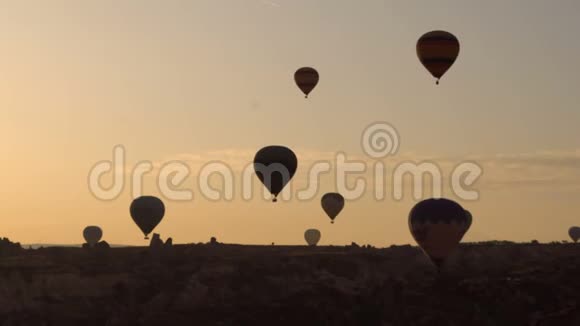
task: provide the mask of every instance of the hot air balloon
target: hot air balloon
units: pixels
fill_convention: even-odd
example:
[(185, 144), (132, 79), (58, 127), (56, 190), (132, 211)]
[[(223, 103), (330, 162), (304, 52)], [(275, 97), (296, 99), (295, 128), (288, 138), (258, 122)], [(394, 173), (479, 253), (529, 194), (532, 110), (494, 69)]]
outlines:
[(130, 214), (134, 221), (144, 234), (146, 239), (148, 239), (148, 234), (152, 232), (154, 228), (158, 225), (163, 218), (165, 213), (165, 207), (163, 203), (159, 198), (151, 196), (142, 196), (133, 200), (130, 206)]
[(316, 246), (317, 244), (321, 238), (321, 234), (319, 230), (315, 229), (308, 229), (307, 231), (306, 229), (304, 236), (306, 241), (309, 246)]
[(467, 232), (471, 226), (472, 222), (472, 215), (470, 211), (466, 210), (465, 211), (465, 212), (467, 220), (467, 224), (465, 226), (464, 234), (467, 233)]
[(285, 186), (291, 179), (295, 173), (297, 168), (297, 158), (293, 151), (286, 147), (282, 146), (268, 146), (259, 150), (254, 157), (254, 169), (258, 178), (270, 192), (274, 197), (272, 201), (276, 203), (278, 194), (282, 191)]
[(100, 227), (96, 226), (87, 226), (83, 231), (83, 236), (85, 240), (89, 245), (91, 247), (95, 246), (100, 240), (102, 237), (103, 233)]
[(314, 89), (317, 84), (319, 80), (319, 75), (317, 71), (313, 68), (309, 67), (304, 67), (297, 70), (294, 75), (294, 78), (297, 85), (302, 91), (305, 95), (305, 98), (308, 98), (309, 93)]
[(576, 243), (580, 238), (580, 227), (571, 227), (569, 230), (569, 235), (574, 242)]
[(338, 193), (326, 193), (321, 200), (321, 204), (323, 209), (329, 217), (331, 219), (331, 223), (334, 223), (334, 220), (339, 213), (340, 213), (344, 206), (344, 200), (343, 196)]
[(418, 244), (439, 269), (444, 261), (457, 246), (464, 234), (468, 221), (467, 215), (462, 207), (457, 203), (448, 199), (440, 198), (442, 199), (430, 199), (424, 200), (416, 204), (410, 212), (408, 221), (410, 230), (413, 237)]
[(439, 84), (439, 80), (455, 62), (460, 50), (460, 45), (458, 39), (451, 33), (443, 31), (432, 31), (423, 35), (418, 41), (416, 47), (418, 57), (423, 65), (437, 80), (436, 84)]

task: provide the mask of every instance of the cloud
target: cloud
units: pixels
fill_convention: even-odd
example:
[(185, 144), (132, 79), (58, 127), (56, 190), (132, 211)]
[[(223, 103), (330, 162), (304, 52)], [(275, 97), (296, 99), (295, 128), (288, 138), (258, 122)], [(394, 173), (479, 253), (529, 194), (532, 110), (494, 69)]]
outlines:
[(261, 0), (261, 3), (266, 6), (275, 7), (280, 7), (280, 4), (267, 0)]
[(475, 160), (481, 163), (485, 170), (486, 176), (482, 179), (486, 185), (496, 188), (506, 187), (529, 188), (534, 188), (541, 187), (554, 190), (564, 188), (573, 189), (577, 189), (580, 184), (580, 149), (565, 151), (541, 151), (529, 153), (507, 154), (499, 154), (489, 157), (481, 157)]
[[(580, 190), (580, 150), (575, 149), (566, 151), (541, 151), (526, 153), (458, 156), (452, 157), (437, 156), (417, 153), (401, 153), (381, 160), (386, 170), (384, 176), (386, 186), (396, 183), (393, 179), (394, 172), (401, 163), (408, 162), (418, 164), (422, 162), (430, 162), (439, 168), (445, 187), (449, 187), (449, 178), (455, 167), (465, 162), (473, 162), (482, 168), (483, 173), (473, 188), (482, 191), (486, 189), (495, 190), (535, 190), (539, 189), (549, 191), (564, 190)], [(195, 178), (204, 167), (211, 162), (219, 162), (233, 173), (236, 178), (241, 178), (242, 172), (248, 169), (252, 169), (252, 163), (255, 153), (255, 149), (241, 149), (225, 148), (192, 153), (181, 153), (153, 162), (154, 170), (150, 174), (157, 175), (160, 169), (165, 163), (173, 161), (181, 162), (191, 170), (191, 177)], [(336, 171), (338, 153), (305, 148), (292, 148), (300, 160), (298, 170), (293, 180), (297, 186), (303, 187), (310, 182), (317, 182), (324, 185), (330, 182)], [(350, 162), (362, 163), (366, 168), (365, 173), (354, 173), (347, 177), (347, 182), (353, 182), (358, 178), (363, 178), (370, 182), (375, 179), (374, 166), (378, 161), (361, 154), (351, 155), (347, 153), (342, 153), (346, 159), (346, 166)], [(314, 166), (321, 163), (328, 163), (332, 170), (323, 174), (319, 180), (311, 180), (310, 173)], [(402, 183), (411, 186), (412, 178), (406, 177)], [(133, 167), (128, 165), (126, 170), (131, 171)]]

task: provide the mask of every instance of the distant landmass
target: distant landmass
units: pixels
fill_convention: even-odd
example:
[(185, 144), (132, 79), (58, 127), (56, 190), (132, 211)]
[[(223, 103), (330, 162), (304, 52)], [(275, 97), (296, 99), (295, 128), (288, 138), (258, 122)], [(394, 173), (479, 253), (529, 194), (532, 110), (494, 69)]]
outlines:
[[(52, 247), (58, 247), (77, 248), (81, 248), (83, 244), (21, 244), (22, 248), (27, 249), (37, 249), (41, 247), (45, 248)], [(115, 248), (134, 247), (130, 245), (115, 244), (110, 244), (110, 247)]]

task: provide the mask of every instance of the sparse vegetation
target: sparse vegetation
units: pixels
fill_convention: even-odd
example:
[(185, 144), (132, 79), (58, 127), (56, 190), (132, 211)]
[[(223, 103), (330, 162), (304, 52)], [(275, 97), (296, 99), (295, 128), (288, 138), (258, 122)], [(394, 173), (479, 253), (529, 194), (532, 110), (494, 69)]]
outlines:
[(19, 253), (22, 249), (20, 243), (13, 243), (7, 238), (1, 238), (0, 241), (0, 257), (7, 256), (15, 255)]

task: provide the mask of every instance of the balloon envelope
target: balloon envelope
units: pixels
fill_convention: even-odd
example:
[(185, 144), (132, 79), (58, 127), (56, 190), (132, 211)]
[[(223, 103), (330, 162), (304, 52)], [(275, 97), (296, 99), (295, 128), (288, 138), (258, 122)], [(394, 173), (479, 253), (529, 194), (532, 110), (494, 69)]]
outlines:
[(470, 228), (472, 224), (472, 220), (473, 218), (471, 212), (467, 210), (465, 210), (466, 218), (467, 218), (465, 228), (464, 233), (468, 233), (467, 232)]
[(334, 223), (334, 220), (338, 214), (342, 211), (345, 202), (343, 196), (338, 193), (326, 193), (321, 200), (321, 205), (323, 209), (330, 218), (332, 223)]
[(460, 51), (460, 45), (458, 39), (451, 33), (444, 31), (432, 31), (423, 35), (418, 41), (416, 47), (417, 54), (420, 61), (427, 70), (437, 79), (438, 84), (440, 79), (454, 63)]
[(319, 80), (319, 75), (317, 71), (313, 68), (309, 67), (304, 67), (297, 70), (294, 75), (294, 78), (297, 85), (305, 95), (306, 99), (310, 93), (316, 86)]
[(259, 150), (254, 157), (254, 169), (258, 178), (270, 192), (274, 196), (273, 201), (275, 202), (278, 195), (295, 174), (297, 167), (297, 158), (293, 151), (286, 147), (282, 146), (268, 146)]
[(102, 237), (103, 233), (100, 227), (96, 226), (88, 226), (84, 229), (83, 234), (83, 236), (85, 240), (91, 247), (95, 245), (99, 242)]
[(321, 234), (319, 230), (315, 229), (308, 229), (307, 231), (306, 229), (304, 236), (306, 241), (309, 246), (316, 246), (317, 244), (321, 238)]
[(569, 230), (569, 235), (574, 242), (576, 243), (580, 238), (580, 227), (571, 227)]
[(443, 262), (457, 246), (463, 236), (468, 223), (468, 219), (464, 209), (457, 203), (451, 200), (450, 199), (430, 199), (424, 200), (416, 204), (410, 212), (408, 221), (410, 230), (413, 237), (418, 244), (436, 265), (440, 267)]
[(152, 232), (154, 228), (158, 225), (164, 216), (165, 212), (165, 207), (163, 203), (159, 198), (151, 196), (143, 196), (135, 199), (130, 206), (130, 214), (134, 221), (144, 234), (146, 239), (148, 239), (148, 234)]

